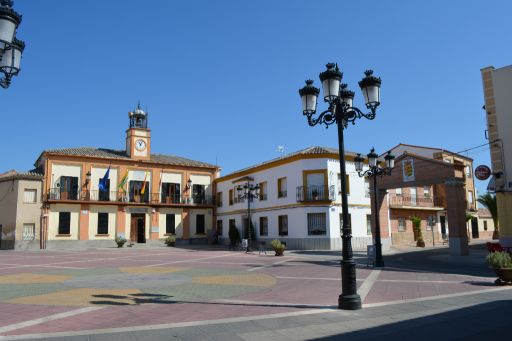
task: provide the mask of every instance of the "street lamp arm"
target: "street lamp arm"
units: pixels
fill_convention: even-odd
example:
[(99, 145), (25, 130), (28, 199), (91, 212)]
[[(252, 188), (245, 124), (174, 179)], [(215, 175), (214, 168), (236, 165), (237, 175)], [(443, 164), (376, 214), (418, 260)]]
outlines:
[(363, 172), (358, 172), (359, 177), (369, 177), (378, 176), (391, 175), (391, 169), (389, 168), (372, 167)]
[(364, 117), (365, 118), (369, 120), (373, 120), (375, 118), (376, 114), (376, 109), (371, 107), (371, 111), (367, 113), (365, 113), (358, 108), (356, 107), (346, 107), (345, 103), (343, 103), (343, 115), (342, 120), (343, 118), (345, 127), (347, 126), (349, 122), (353, 124), (354, 126), (356, 120)]
[(311, 113), (307, 114), (308, 123), (310, 126), (314, 126), (318, 124), (325, 124), (326, 128), (330, 125), (336, 123), (335, 115), (333, 115), (333, 112), (335, 112), (335, 106), (330, 106), (328, 109), (319, 114), (317, 118), (313, 117), (314, 113)]

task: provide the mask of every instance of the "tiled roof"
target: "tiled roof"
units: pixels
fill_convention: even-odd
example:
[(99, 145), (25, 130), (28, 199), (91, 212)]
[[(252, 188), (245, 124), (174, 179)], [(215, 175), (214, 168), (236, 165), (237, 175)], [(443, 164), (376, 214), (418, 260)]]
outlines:
[[(133, 160), (128, 156), (124, 150), (115, 150), (102, 148), (86, 147), (80, 147), (76, 148), (70, 148), (46, 150), (42, 154), (67, 155), (110, 159), (123, 160)], [(181, 166), (195, 167), (216, 168), (217, 166), (203, 162), (193, 160), (173, 155), (151, 154), (149, 162), (161, 164)]]
[(492, 216), (489, 210), (485, 208), (478, 208), (478, 216), (481, 217), (492, 217)]
[[(300, 155), (325, 154), (339, 154), (338, 148), (334, 148), (317, 146), (313, 146), (289, 154), (260, 163), (254, 165), (249, 167), (244, 168), (223, 176), (220, 178), (226, 177), (262, 166), (290, 158)], [(345, 151), (345, 155), (355, 156), (358, 154), (350, 151)]]
[(15, 170), (11, 170), (4, 173), (0, 174), (0, 181), (5, 181), (15, 179), (29, 179), (38, 180), (43, 178), (43, 174), (42, 174), (37, 170), (33, 170), (26, 172), (19, 172)]

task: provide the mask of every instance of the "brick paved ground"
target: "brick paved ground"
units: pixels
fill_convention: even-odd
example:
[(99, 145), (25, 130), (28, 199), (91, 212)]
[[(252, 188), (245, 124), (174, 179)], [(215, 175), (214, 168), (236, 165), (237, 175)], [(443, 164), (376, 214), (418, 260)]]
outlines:
[[(138, 248), (23, 252), (9, 251), (0, 253), (0, 339), (40, 338), (53, 336), (90, 335), (121, 338), (122, 333), (129, 332), (141, 339), (149, 336), (141, 332), (150, 329), (154, 334), (148, 339), (159, 339), (158, 329), (188, 330), (186, 335), (175, 335), (184, 339), (202, 339), (208, 335), (243, 338), (266, 337), (262, 333), (290, 328), (298, 330), (304, 326), (302, 320), (314, 321), (321, 316), (323, 323), (330, 318), (351, 321), (345, 331), (349, 331), (367, 322), (353, 320), (374, 310), (387, 309), (399, 316), (408, 305), (416, 317), (429, 310), (441, 312), (449, 308), (443, 302), (461, 297), (482, 297), (493, 294), (511, 293), (507, 288), (494, 286), (494, 276), (485, 264), (485, 251), (482, 245), (473, 247), (471, 257), (449, 257), (446, 248), (400, 250), (386, 256), (386, 269), (366, 269), (364, 254), (355, 252), (358, 263), (357, 282), (365, 308), (358, 312), (340, 312), (335, 309), (340, 291), (340, 279), (339, 254), (332, 252), (287, 252), (285, 257), (214, 249)], [(227, 322), (242, 324), (238, 333), (226, 334), (226, 329), (212, 330)], [(303, 332), (290, 339), (313, 338), (311, 334)], [(256, 328), (251, 328), (243, 321), (259, 321)], [(271, 328), (270, 324), (283, 320), (282, 324)], [(441, 304), (429, 306), (427, 301)], [(465, 298), (456, 302), (466, 302)]]

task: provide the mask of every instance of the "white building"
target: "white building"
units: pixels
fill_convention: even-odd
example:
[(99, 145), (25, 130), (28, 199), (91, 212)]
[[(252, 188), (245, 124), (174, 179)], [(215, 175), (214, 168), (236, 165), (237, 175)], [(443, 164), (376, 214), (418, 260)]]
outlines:
[[(254, 227), (257, 241), (265, 241), (268, 245), (271, 240), (276, 239), (286, 242), (288, 248), (299, 249), (342, 249), (341, 232), (341, 201), (339, 155), (337, 149), (320, 147), (312, 147), (240, 170), (215, 180), (217, 191), (217, 214), (216, 221), (218, 234), (222, 241), (229, 242), (228, 232), (230, 225), (236, 226), (243, 237), (247, 224), (247, 200), (238, 200), (236, 186), (249, 182), (260, 185), (260, 196), (251, 202), (251, 221)], [(352, 230), (352, 242), (354, 248), (363, 248), (372, 243), (371, 230), (371, 215), (368, 183), (357, 175), (353, 161), (356, 154), (348, 152), (346, 156), (348, 201)]]

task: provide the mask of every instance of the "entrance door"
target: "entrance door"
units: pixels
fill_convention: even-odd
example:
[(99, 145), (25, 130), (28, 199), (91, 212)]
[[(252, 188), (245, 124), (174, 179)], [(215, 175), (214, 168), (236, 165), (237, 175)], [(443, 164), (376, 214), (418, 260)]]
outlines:
[(132, 242), (143, 243), (147, 242), (146, 241), (145, 236), (145, 214), (132, 214), (131, 217), (131, 223), (130, 238)]
[(442, 239), (447, 239), (446, 230), (446, 220), (445, 216), (441, 216), (439, 217), (440, 219), (441, 231)]
[(471, 221), (472, 234), (472, 238), (479, 238), (478, 223), (478, 219), (476, 218), (472, 218)]

